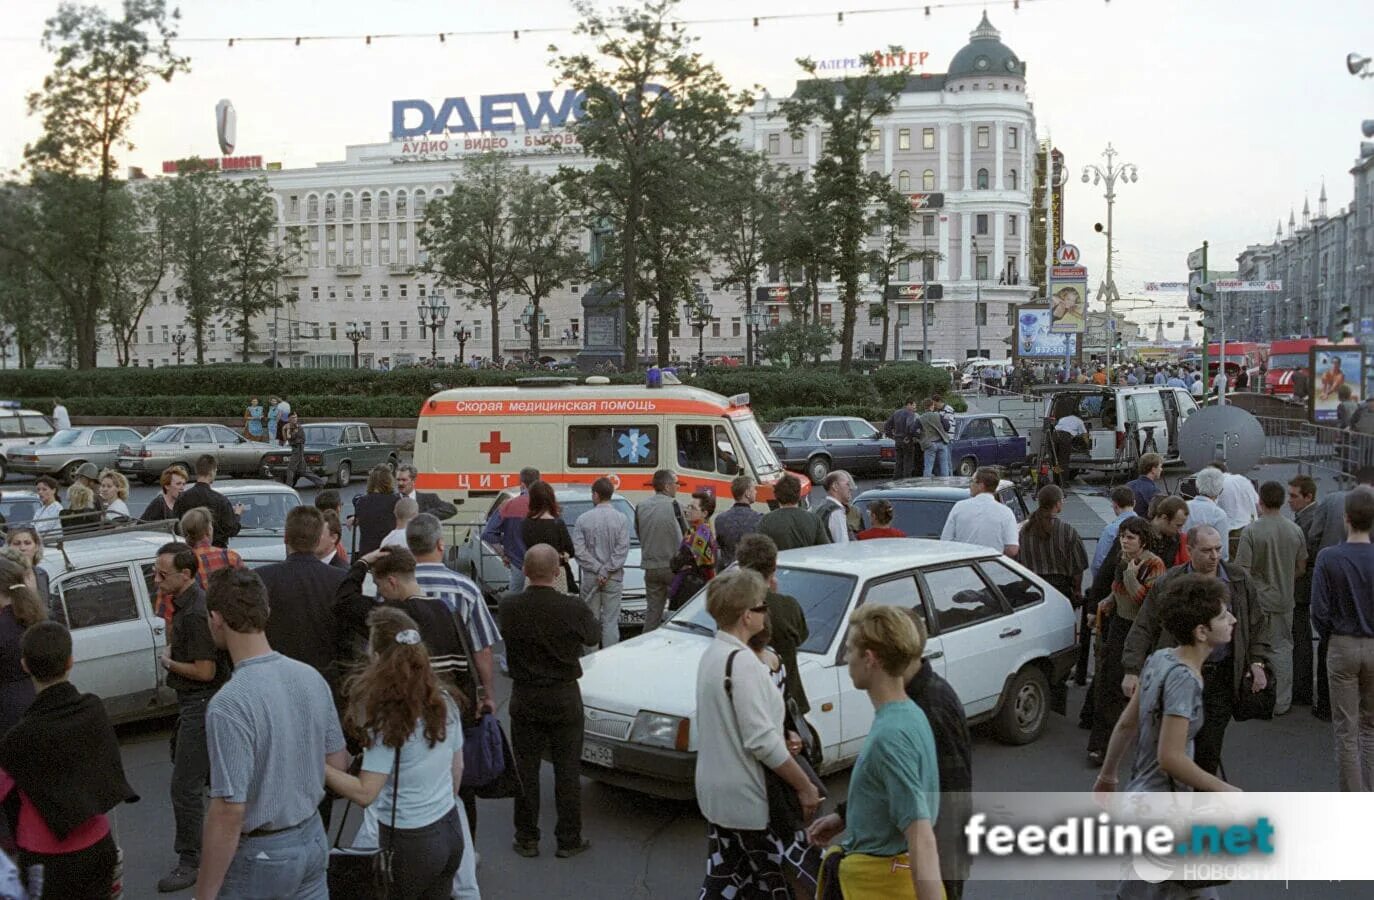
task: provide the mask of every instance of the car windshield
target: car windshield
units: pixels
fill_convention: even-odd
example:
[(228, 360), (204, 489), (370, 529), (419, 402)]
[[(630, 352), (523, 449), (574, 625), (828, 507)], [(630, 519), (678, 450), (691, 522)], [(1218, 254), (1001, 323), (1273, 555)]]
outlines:
[(741, 444), (743, 452), (755, 474), (760, 476), (782, 471), (782, 468), (756, 421), (752, 416), (732, 420)]
[(37, 498), (29, 496), (16, 496), (12, 494), (0, 499), (0, 513), (8, 524), (12, 525), (34, 521), (39, 511), (39, 502)]
[(75, 429), (66, 429), (56, 432), (47, 442), (47, 446), (53, 447), (74, 445), (82, 442), (84, 433)]
[(150, 443), (157, 443), (170, 442), (174, 441), (180, 432), (180, 428), (165, 426), (157, 429), (145, 438), (145, 442)]
[(343, 426), (306, 426), (304, 430), (306, 443), (312, 444), (335, 445), (341, 443), (341, 436), (343, 432)]
[(300, 505), (300, 498), (294, 493), (266, 491), (258, 493), (231, 493), (226, 496), (234, 506), (241, 504), (246, 508), (240, 517), (241, 535), (284, 534), (287, 515), (290, 510)]
[(806, 438), (812, 423), (808, 420), (798, 420), (786, 420), (774, 428), (768, 437), (781, 439), (800, 440)]
[[(954, 502), (950, 500), (927, 498), (901, 498), (891, 497), (887, 498), (893, 507), (894, 515), (892, 526), (903, 532), (905, 536), (913, 538), (928, 538), (939, 539)], [(860, 508), (865, 522), (872, 523), (867, 510), (873, 499), (856, 501), (855, 505)]]
[[(594, 507), (591, 499), (562, 502), (560, 506), (561, 510), (561, 517), (568, 528), (572, 529), (578, 517)], [(621, 498), (613, 498), (611, 502), (612, 506), (625, 517), (629, 524), (631, 544), (637, 546), (638, 539), (635, 527), (634, 509), (629, 502)]]
[(1297, 369), (1307, 367), (1311, 357), (1306, 353), (1285, 353), (1271, 356), (1268, 365), (1269, 369)]
[[(794, 597), (801, 607), (808, 626), (809, 637), (798, 649), (810, 653), (824, 653), (828, 651), (833, 639), (845, 616), (857, 579), (851, 575), (778, 566), (776, 577), (779, 593)], [(689, 630), (715, 634), (715, 622), (705, 608), (706, 591), (702, 589), (678, 611), (667, 624)]]

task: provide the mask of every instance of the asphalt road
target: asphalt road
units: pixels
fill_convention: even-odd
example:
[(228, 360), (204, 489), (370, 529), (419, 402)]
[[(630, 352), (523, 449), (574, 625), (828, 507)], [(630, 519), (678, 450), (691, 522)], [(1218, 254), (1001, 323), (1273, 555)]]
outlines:
[[(488, 900), (524, 900), (531, 897), (588, 898), (681, 898), (695, 895), (703, 871), (705, 824), (693, 804), (664, 801), (583, 780), (584, 834), (593, 844), (591, 852), (567, 861), (552, 857), (552, 776), (546, 765), (542, 780), (546, 853), (534, 860), (518, 857), (511, 848), (513, 831), (509, 801), (480, 801), (476, 847), (481, 856), (479, 882)], [(168, 751), (169, 723), (164, 720), (120, 727), (125, 768), (142, 801), (117, 811), (117, 832), (125, 854), (126, 897), (154, 897), (156, 880), (176, 861), (172, 851), (173, 821), (168, 789), (171, 767)], [(1324, 791), (1336, 790), (1330, 725), (1315, 720), (1303, 706), (1277, 721), (1234, 724), (1228, 733), (1225, 762), (1229, 778), (1247, 790)], [(1085, 763), (1086, 734), (1075, 726), (1083, 689), (1070, 688), (1069, 717), (1053, 716), (1042, 740), (1025, 747), (1003, 746), (980, 730), (975, 734), (974, 783), (979, 791), (1078, 791), (1090, 788), (1094, 773)], [(979, 882), (975, 879), (965, 894), (971, 898), (1093, 898), (1113, 896), (1111, 886), (1086, 882)], [(1369, 897), (1368, 884), (1246, 884), (1223, 888), (1223, 896), (1254, 898)], [(1096, 537), (1106, 510), (1100, 488), (1072, 493), (1065, 514), (1086, 538)], [(826, 779), (833, 800), (843, 799), (849, 775), (842, 773)], [(499, 712), (505, 718), (510, 684), (503, 676), (498, 683)], [(152, 498), (155, 489), (137, 487), (129, 505), (136, 509)], [(365, 488), (358, 480), (345, 493), (345, 498)], [(302, 489), (303, 500), (312, 502), (315, 489)]]

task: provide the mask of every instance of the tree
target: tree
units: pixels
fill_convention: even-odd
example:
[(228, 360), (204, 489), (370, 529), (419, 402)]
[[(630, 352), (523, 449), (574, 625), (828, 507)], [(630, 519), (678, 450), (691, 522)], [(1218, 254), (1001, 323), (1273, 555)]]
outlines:
[(725, 285), (742, 288), (744, 297), (746, 345), (745, 352), (746, 362), (752, 364), (754, 357), (752, 318), (757, 273), (770, 259), (770, 235), (778, 226), (783, 202), (784, 176), (760, 154), (745, 153), (738, 156), (721, 170), (716, 186), (713, 216), (714, 227), (710, 236), (710, 248), (723, 268)]
[[(835, 80), (818, 78), (816, 62), (806, 57), (797, 61), (809, 78), (799, 82), (795, 94), (779, 105), (791, 132), (799, 137), (805, 128), (819, 123), (825, 138), (823, 152), (811, 172), (817, 216), (811, 223), (824, 237), (834, 272), (840, 284), (843, 313), (841, 331), (841, 371), (848, 371), (852, 363), (855, 326), (860, 295), (860, 275), (869, 269), (865, 246), (869, 209), (890, 190), (887, 176), (868, 170), (866, 159), (875, 120), (891, 112), (910, 75), (910, 68), (885, 74), (879, 65), (880, 53), (861, 54), (862, 74)], [(893, 46), (891, 52), (899, 55), (901, 48)]]
[[(577, 205), (588, 212), (590, 221), (613, 228), (626, 323), (635, 322), (645, 267), (641, 258), (654, 239), (645, 217), (657, 214), (654, 228), (660, 241), (678, 207), (648, 208), (653, 190), (662, 190), (669, 179), (691, 182), (710, 166), (736, 125), (736, 116), (749, 104), (748, 94), (731, 95), (720, 73), (693, 49), (694, 40), (671, 19), (678, 0), (650, 0), (640, 8), (619, 8), (611, 19), (600, 14), (589, 0), (576, 0), (581, 20), (575, 33), (594, 42), (594, 53), (575, 53), (558, 57), (553, 64), (562, 81), (585, 96), (584, 115), (573, 127), (591, 166), (566, 168), (560, 173)], [(696, 234), (678, 232), (670, 236), (667, 247), (656, 247), (647, 270), (653, 273), (660, 324), (659, 357), (666, 356), (666, 329), (675, 313), (681, 260), (693, 252)], [(634, 369), (637, 353), (632, 339), (624, 347), (625, 369)], [(674, 205), (684, 198), (658, 194), (661, 201)]]
[(0, 250), (0, 328), (8, 327), (8, 339), (13, 343), (15, 352), (11, 357), (8, 348), (0, 348), (7, 359), (13, 358), (15, 365), (21, 368), (33, 368), (41, 354), (53, 346), (52, 286), (35, 268), (29, 260), (19, 254)]
[(530, 360), (536, 363), (540, 356), (539, 327), (541, 303), (555, 290), (587, 271), (587, 259), (580, 247), (580, 225), (560, 187), (552, 180), (522, 172), (517, 175), (512, 206), (514, 229), (513, 237), (517, 252), (515, 272), (515, 290), (528, 298), (531, 309)]
[(834, 331), (829, 325), (805, 321), (796, 317), (764, 332), (759, 338), (760, 352), (764, 358), (782, 367), (787, 368), (804, 364), (808, 358), (816, 360), (829, 355), (835, 339)]
[(439, 276), (441, 283), (453, 286), (463, 295), (479, 301), (489, 309), (491, 318), (492, 360), (500, 359), (500, 312), (503, 304), (501, 292), (517, 289), (521, 252), (517, 241), (514, 209), (518, 179), (507, 158), (495, 153), (487, 153), (463, 161), (463, 174), (455, 179), (449, 193), (428, 203), (418, 238), (429, 254), (421, 269)]
[(168, 183), (164, 182), (149, 182), (138, 187), (136, 192), (125, 191), (127, 205), (122, 211), (123, 225), (114, 231), (110, 264), (106, 267), (105, 316), (114, 338), (117, 362), (121, 367), (130, 365), (133, 344), (142, 318), (171, 266), (171, 234), (167, 218)]
[(289, 232), (283, 242), (276, 241), (277, 223), (276, 206), (265, 178), (253, 178), (239, 181), (221, 180), (218, 191), (226, 243), (226, 275), (222, 309), (231, 332), (241, 344), (242, 362), (247, 363), (255, 343), (254, 318), (279, 304), (279, 286), (295, 253), (294, 232)]
[[(37, 141), (25, 149), (26, 160), (37, 180), (39, 174), (92, 181), (79, 216), (52, 223), (80, 233), (85, 247), (79, 259), (66, 260), (60, 270), (35, 259), (36, 248), (20, 236), (0, 231), (0, 247), (29, 256), (38, 272), (48, 279), (73, 326), (77, 365), (83, 368), (95, 367), (98, 347), (98, 328), (106, 302), (107, 271), (116, 237), (120, 185), (117, 181), (116, 149), (132, 149), (128, 135), (141, 98), (156, 77), (168, 82), (176, 73), (188, 71), (188, 60), (173, 53), (171, 47), (177, 13), (168, 14), (164, 0), (124, 0), (123, 19), (113, 20), (99, 7), (64, 3), (46, 24), (42, 46), (56, 56), (53, 70), (44, 80), (42, 88), (28, 96), (28, 113), (42, 117), (43, 132)], [(70, 238), (62, 242), (70, 246), (76, 242)]]
[[(878, 284), (881, 301), (882, 334), (880, 359), (887, 360), (890, 325), (890, 304), (888, 298), (888, 289), (903, 264), (908, 265), (919, 261), (923, 267), (923, 283), (925, 264), (943, 258), (940, 253), (925, 246), (917, 247), (911, 243), (910, 230), (916, 219), (912, 213), (910, 197), (891, 189), (880, 203), (870, 221), (871, 230), (879, 234), (879, 244), (870, 254), (873, 281)], [(900, 359), (900, 349), (894, 349), (893, 359)], [(922, 315), (926, 297), (922, 295)]]
[(221, 312), (230, 277), (229, 234), (225, 212), (225, 183), (217, 172), (185, 160), (179, 169), (181, 173), (169, 183), (166, 210), (167, 225), (172, 236), (171, 257), (179, 276), (177, 299), (186, 308), (186, 319), (191, 328), (198, 364), (204, 364), (205, 332), (211, 320)]

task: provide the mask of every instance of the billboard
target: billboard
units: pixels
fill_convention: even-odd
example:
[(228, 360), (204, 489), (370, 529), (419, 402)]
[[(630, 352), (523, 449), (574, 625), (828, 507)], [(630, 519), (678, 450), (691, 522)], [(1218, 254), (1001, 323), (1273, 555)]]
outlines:
[(1079, 357), (1080, 339), (1076, 334), (1057, 333), (1051, 332), (1052, 314), (1050, 306), (1023, 305), (1018, 307), (1014, 331), (1013, 355), (1019, 359), (1064, 359), (1067, 352), (1070, 357)]
[(1365, 371), (1365, 350), (1359, 345), (1314, 346), (1310, 351), (1310, 370), (1312, 374), (1312, 387), (1310, 391), (1310, 415), (1312, 423), (1324, 425), (1338, 425), (1339, 392), (1343, 384), (1352, 391), (1351, 398), (1356, 405), (1362, 402)]
[(943, 285), (939, 283), (922, 284), (918, 283), (892, 283), (887, 285), (885, 299), (891, 301), (919, 301), (923, 299), (922, 294), (926, 300), (939, 300), (943, 298)]
[(1086, 268), (1078, 266), (1053, 266), (1050, 273), (1049, 298), (1051, 315), (1050, 332), (1061, 334), (1082, 334), (1086, 329), (1087, 299), (1087, 279)]

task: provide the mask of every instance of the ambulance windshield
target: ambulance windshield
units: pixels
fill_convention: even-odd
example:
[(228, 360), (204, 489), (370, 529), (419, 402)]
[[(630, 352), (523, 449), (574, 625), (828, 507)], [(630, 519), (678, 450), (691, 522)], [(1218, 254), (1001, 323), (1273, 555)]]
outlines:
[(782, 468), (755, 419), (751, 416), (744, 418), (737, 418), (732, 420), (744, 454), (755, 474), (761, 476), (781, 472)]

